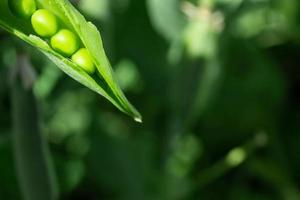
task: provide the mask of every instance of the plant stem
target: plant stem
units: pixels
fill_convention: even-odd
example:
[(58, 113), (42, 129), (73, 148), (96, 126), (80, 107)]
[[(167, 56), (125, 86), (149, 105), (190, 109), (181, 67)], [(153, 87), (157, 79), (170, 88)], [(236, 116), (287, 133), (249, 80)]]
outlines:
[(31, 72), (33, 71), (26, 55), (19, 55), (17, 59), (17, 65), (14, 70), (15, 70), (12, 78), (11, 95), (13, 111), (12, 110), (13, 122), (13, 148), (16, 168), (19, 184), (24, 200), (52, 200), (56, 199), (58, 193), (55, 186), (55, 178), (47, 144), (40, 130), (39, 123), (39, 119), (36, 101), (32, 91), (32, 85), (34, 81), (34, 77)]
[(243, 145), (234, 148), (230, 151), (229, 151), (225, 157), (214, 164), (210, 167), (201, 171), (201, 173), (197, 178), (196, 184), (194, 189), (197, 189), (202, 188), (215, 181), (219, 178), (225, 174), (230, 170), (238, 166), (244, 162), (258, 149), (265, 146), (267, 142), (267, 134), (264, 132), (260, 132), (255, 135), (255, 137)]

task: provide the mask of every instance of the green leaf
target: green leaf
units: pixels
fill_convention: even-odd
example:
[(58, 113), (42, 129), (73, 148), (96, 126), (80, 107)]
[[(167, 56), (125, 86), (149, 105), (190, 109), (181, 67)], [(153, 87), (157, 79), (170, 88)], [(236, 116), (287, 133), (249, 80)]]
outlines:
[(88, 49), (92, 56), (95, 64), (99, 73), (99, 74), (91, 76), (75, 64), (68, 58), (66, 58), (56, 52), (43, 40), (39, 37), (35, 35), (31, 27), (30, 21), (19, 19), (12, 15), (10, 12), (7, 4), (8, 0), (0, 0), (0, 27), (1, 27), (28, 43), (37, 48), (56, 64), (60, 69), (77, 81), (94, 91), (106, 98), (120, 110), (125, 113), (133, 117), (136, 121), (141, 122), (142, 118), (140, 114), (131, 104), (127, 99), (120, 88), (114, 76), (114, 73), (105, 52), (100, 34), (96, 27), (91, 22), (87, 22), (84, 17), (77, 11), (69, 1), (65, 0), (37, 0), (38, 7), (44, 8), (54, 13), (64, 24), (69, 29), (77, 33), (85, 47)]
[(180, 5), (180, 1), (178, 0), (147, 0), (147, 6), (149, 14), (150, 19), (155, 29), (163, 36), (168, 40), (171, 41), (176, 40), (181, 37), (181, 33), (184, 27), (186, 22), (182, 13), (181, 13), (179, 5)]

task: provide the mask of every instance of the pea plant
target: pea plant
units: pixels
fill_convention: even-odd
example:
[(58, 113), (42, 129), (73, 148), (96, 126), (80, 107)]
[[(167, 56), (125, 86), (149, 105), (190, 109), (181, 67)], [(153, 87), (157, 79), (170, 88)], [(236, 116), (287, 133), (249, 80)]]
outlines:
[(12, 34), (35, 47), (39, 50), (55, 63), (60, 69), (80, 83), (101, 95), (107, 99), (121, 111), (133, 117), (135, 121), (142, 122), (141, 116), (138, 111), (134, 108), (126, 98), (116, 81), (112, 68), (104, 50), (101, 37), (99, 31), (91, 22), (87, 22), (83, 15), (78, 12), (69, 1), (65, 0), (0, 0), (0, 26)]
[[(142, 118), (138, 111), (132, 106), (123, 93), (117, 82), (109, 61), (104, 50), (100, 33), (94, 25), (86, 20), (73, 6), (68, 0), (0, 0), (0, 27), (36, 48), (44, 54), (58, 66), (65, 73), (80, 83), (106, 98), (121, 111), (134, 118), (135, 121), (141, 122)], [(19, 52), (17, 58), (16, 66), (11, 70), (13, 75), (11, 81), (12, 125), (12, 143), (15, 161), (16, 171), (23, 199), (28, 200), (39, 200), (41, 199), (50, 200), (59, 199), (60, 193), (56, 183), (57, 180), (48, 145), (39, 125), (40, 124), (38, 108), (35, 96), (33, 95), (32, 86), (34, 79), (29, 71), (34, 71), (28, 58), (23, 52)], [(26, 81), (29, 86), (26, 88)]]

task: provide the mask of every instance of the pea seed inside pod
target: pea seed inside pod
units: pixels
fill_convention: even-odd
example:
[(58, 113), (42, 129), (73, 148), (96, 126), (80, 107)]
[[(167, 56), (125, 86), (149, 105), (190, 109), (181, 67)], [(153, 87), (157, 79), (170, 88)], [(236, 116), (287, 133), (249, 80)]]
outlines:
[(36, 5), (35, 0), (8, 0), (8, 4), (11, 11), (15, 16), (26, 19), (29, 19), (31, 16), (36, 10)]
[(95, 68), (96, 69), (91, 56), (89, 52), (86, 48), (80, 48), (72, 57), (72, 61), (82, 68), (83, 69), (90, 74), (93, 74), (95, 72)]
[(69, 30), (65, 29), (62, 29), (52, 37), (50, 42), (53, 49), (63, 55), (67, 56), (71, 56), (79, 47), (79, 42), (77, 37), (74, 33)]
[(34, 13), (31, 18), (31, 23), (34, 30), (39, 36), (46, 37), (50, 37), (54, 35), (57, 32), (58, 28), (58, 23), (56, 18), (54, 14), (53, 14), (49, 11), (44, 9), (40, 9), (35, 12)]

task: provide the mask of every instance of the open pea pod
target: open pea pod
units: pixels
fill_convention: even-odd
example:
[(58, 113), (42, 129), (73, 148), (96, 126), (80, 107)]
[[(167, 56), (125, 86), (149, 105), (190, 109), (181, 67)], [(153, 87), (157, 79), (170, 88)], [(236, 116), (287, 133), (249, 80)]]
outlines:
[(126, 98), (116, 81), (112, 68), (104, 50), (102, 40), (99, 32), (95, 26), (90, 22), (86, 21), (83, 15), (80, 14), (68, 0), (35, 0), (39, 8), (43, 8), (48, 10), (55, 14), (60, 21), (62, 21), (65, 26), (76, 33), (85, 47), (88, 49), (93, 59), (95, 65), (100, 76), (94, 75), (90, 75), (74, 63), (70, 59), (63, 56), (53, 50), (46, 41), (34, 34), (29, 20), (20, 19), (14, 16), (10, 11), (8, 5), (8, 0), (0, 0), (0, 26), (11, 33), (37, 48), (56, 64), (59, 68), (74, 79), (107, 99), (123, 112), (133, 117), (136, 121), (141, 122), (142, 120), (140, 113), (136, 110)]

